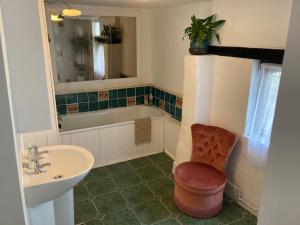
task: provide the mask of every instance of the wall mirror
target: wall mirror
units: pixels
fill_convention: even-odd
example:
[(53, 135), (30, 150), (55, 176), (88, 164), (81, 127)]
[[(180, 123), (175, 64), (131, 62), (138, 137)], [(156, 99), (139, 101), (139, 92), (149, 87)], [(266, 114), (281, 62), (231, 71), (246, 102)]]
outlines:
[(83, 15), (76, 17), (68, 17), (52, 19), (48, 19), (48, 28), (54, 80), (56, 84), (75, 82), (128, 78), (132, 78), (137, 77), (137, 24), (136, 17), (120, 16), (91, 16)]

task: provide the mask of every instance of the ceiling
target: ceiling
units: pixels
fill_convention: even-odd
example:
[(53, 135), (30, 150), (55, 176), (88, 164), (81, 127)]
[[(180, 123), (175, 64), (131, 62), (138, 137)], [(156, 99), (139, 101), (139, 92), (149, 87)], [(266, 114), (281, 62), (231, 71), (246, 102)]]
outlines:
[(101, 6), (122, 7), (147, 8), (160, 7), (162, 7), (185, 4), (199, 2), (203, 2), (208, 1), (210, 0), (61, 0), (63, 1), (55, 0), (45, 0), (46, 3), (59, 3), (63, 2), (64, 3), (75, 4), (94, 5)]

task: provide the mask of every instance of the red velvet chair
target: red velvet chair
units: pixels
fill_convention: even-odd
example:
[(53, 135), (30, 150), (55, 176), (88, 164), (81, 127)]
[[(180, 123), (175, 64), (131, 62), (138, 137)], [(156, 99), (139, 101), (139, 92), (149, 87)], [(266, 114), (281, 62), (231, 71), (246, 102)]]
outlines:
[(192, 137), (193, 145), (191, 162), (186, 162), (177, 166), (175, 170), (175, 183), (174, 198), (175, 204), (178, 208), (189, 216), (201, 218), (208, 218), (216, 215), (221, 211), (223, 202), (223, 193), (227, 179), (224, 173), (228, 159), (237, 141), (237, 137), (232, 133), (224, 129), (216, 127), (197, 124), (192, 125)]

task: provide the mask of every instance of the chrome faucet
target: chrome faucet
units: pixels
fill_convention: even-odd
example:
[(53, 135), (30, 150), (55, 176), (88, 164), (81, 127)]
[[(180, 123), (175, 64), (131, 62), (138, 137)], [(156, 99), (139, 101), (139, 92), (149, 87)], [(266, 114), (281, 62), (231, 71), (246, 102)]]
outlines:
[(44, 150), (40, 152), (39, 151), (35, 152), (35, 157), (39, 157), (38, 158), (42, 155), (47, 154), (50, 152), (48, 150)]
[(37, 157), (34, 161), (33, 159), (34, 166), (33, 170), (34, 169), (33, 173), (36, 174), (40, 174), (46, 172), (45, 170), (40, 170), (45, 167), (50, 167), (51, 165), (50, 161), (49, 163), (41, 164), (40, 165), (39, 160)]
[(44, 170), (41, 170), (42, 168), (51, 166), (51, 163), (40, 164), (39, 160), (43, 158), (41, 155), (48, 154), (49, 152), (48, 150), (38, 151), (39, 147), (36, 145), (34, 145), (29, 148), (28, 147), (29, 154), (27, 158), (27, 163), (24, 163), (24, 168), (25, 168), (29, 169), (28, 173), (31, 174), (39, 174), (47, 171)]

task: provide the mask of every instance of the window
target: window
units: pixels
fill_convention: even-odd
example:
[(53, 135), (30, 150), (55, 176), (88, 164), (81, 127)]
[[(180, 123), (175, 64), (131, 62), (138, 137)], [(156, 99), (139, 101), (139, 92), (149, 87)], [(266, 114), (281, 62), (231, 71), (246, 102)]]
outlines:
[(248, 139), (248, 155), (251, 162), (257, 166), (262, 167), (264, 166), (267, 158), (275, 112), (276, 105), (280, 82), (281, 74), (281, 66), (273, 64), (257, 64), (253, 72), (251, 82), (249, 99), (245, 134)]
[[(105, 62), (104, 45), (94, 40), (93, 43), (93, 50), (94, 68), (94, 79), (97, 80), (103, 80), (105, 76)], [(101, 35), (101, 25), (99, 21), (93, 21), (92, 24), (92, 29), (93, 37), (100, 37)]]

